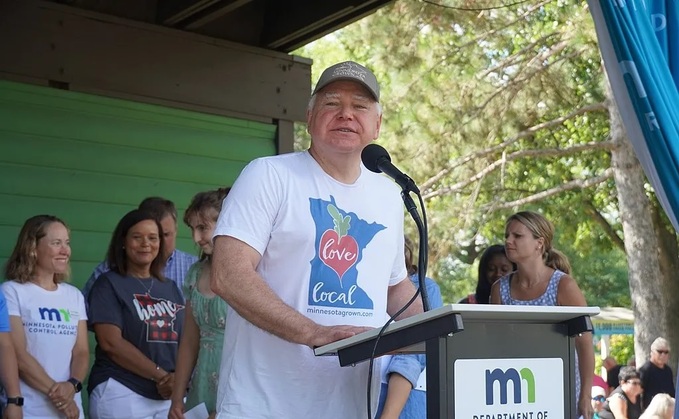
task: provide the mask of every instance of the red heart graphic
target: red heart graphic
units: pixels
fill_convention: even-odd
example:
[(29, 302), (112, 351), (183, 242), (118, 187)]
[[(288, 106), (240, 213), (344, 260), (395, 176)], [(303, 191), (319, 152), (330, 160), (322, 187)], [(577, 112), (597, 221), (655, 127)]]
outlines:
[(356, 263), (358, 256), (358, 245), (356, 241), (353, 237), (347, 235), (340, 237), (335, 230), (329, 229), (323, 233), (320, 242), (320, 258), (325, 264), (336, 272), (341, 282), (343, 276), (349, 268)]

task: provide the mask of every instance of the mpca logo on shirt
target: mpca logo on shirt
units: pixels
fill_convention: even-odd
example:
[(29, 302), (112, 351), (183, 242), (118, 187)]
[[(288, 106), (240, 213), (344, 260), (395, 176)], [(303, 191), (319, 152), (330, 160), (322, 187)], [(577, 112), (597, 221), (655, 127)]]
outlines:
[(39, 335), (43, 334), (69, 336), (77, 336), (77, 324), (80, 318), (80, 312), (63, 308), (47, 307), (38, 307), (37, 311), (31, 310), (30, 318), (25, 318), (23, 323), (26, 333), (32, 335)]
[(68, 323), (73, 320), (77, 321), (80, 317), (78, 311), (71, 311), (67, 309), (63, 309), (46, 307), (39, 307), (38, 310), (41, 320), (46, 321), (63, 322)]
[(176, 314), (186, 306), (165, 299), (152, 297), (148, 294), (133, 294), (133, 304), (141, 321), (147, 324), (147, 342), (178, 342), (179, 336), (175, 328)]

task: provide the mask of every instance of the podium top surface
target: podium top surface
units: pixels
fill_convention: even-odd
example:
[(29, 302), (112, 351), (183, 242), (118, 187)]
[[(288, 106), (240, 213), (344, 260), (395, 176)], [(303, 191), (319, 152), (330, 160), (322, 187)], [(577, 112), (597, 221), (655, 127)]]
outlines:
[[(405, 319), (393, 322), (387, 327), (383, 335), (393, 333), (406, 328), (455, 313), (460, 314), (464, 322), (522, 322), (545, 323), (557, 323), (583, 316), (594, 316), (600, 313), (599, 307), (546, 306), (518, 306), (486, 304), (450, 304)], [(379, 327), (351, 337), (313, 349), (316, 356), (334, 354), (341, 349), (376, 338), (381, 328)]]

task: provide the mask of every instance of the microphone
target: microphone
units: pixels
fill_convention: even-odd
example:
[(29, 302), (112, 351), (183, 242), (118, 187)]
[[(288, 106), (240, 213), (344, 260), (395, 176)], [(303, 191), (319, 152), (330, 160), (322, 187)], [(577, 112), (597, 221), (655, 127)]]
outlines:
[(408, 176), (402, 172), (392, 164), (389, 154), (384, 148), (379, 145), (373, 143), (368, 145), (362, 150), (361, 157), (363, 164), (371, 171), (377, 173), (384, 173), (390, 177), (405, 191), (410, 191), (419, 194), (420, 192), (414, 181)]

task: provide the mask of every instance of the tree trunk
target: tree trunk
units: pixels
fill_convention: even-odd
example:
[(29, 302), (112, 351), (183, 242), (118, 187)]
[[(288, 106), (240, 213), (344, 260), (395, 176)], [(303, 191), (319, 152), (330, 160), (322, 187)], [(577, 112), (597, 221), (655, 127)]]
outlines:
[(610, 120), (610, 136), (616, 146), (612, 151), (611, 163), (613, 167), (624, 237), (625, 248), (628, 264), (630, 293), (635, 320), (635, 354), (637, 366), (641, 366), (648, 358), (652, 341), (667, 330), (665, 318), (660, 311), (664, 308), (661, 286), (663, 282), (660, 268), (659, 245), (651, 215), (652, 207), (645, 191), (646, 180), (641, 166), (628, 139), (609, 85), (607, 91)]
[[(679, 270), (679, 247), (677, 241), (677, 235), (675, 230), (668, 218), (664, 216), (664, 211), (657, 200), (653, 201), (653, 219), (659, 243), (659, 252), (661, 276), (661, 294), (664, 301), (663, 309), (666, 325), (676, 325), (679, 321), (679, 282), (676, 277)], [(675, 327), (668, 327), (665, 331), (664, 336), (670, 343), (671, 350), (669, 364), (672, 368), (674, 373), (677, 373), (675, 366), (677, 365), (677, 351), (679, 348), (679, 330)]]

